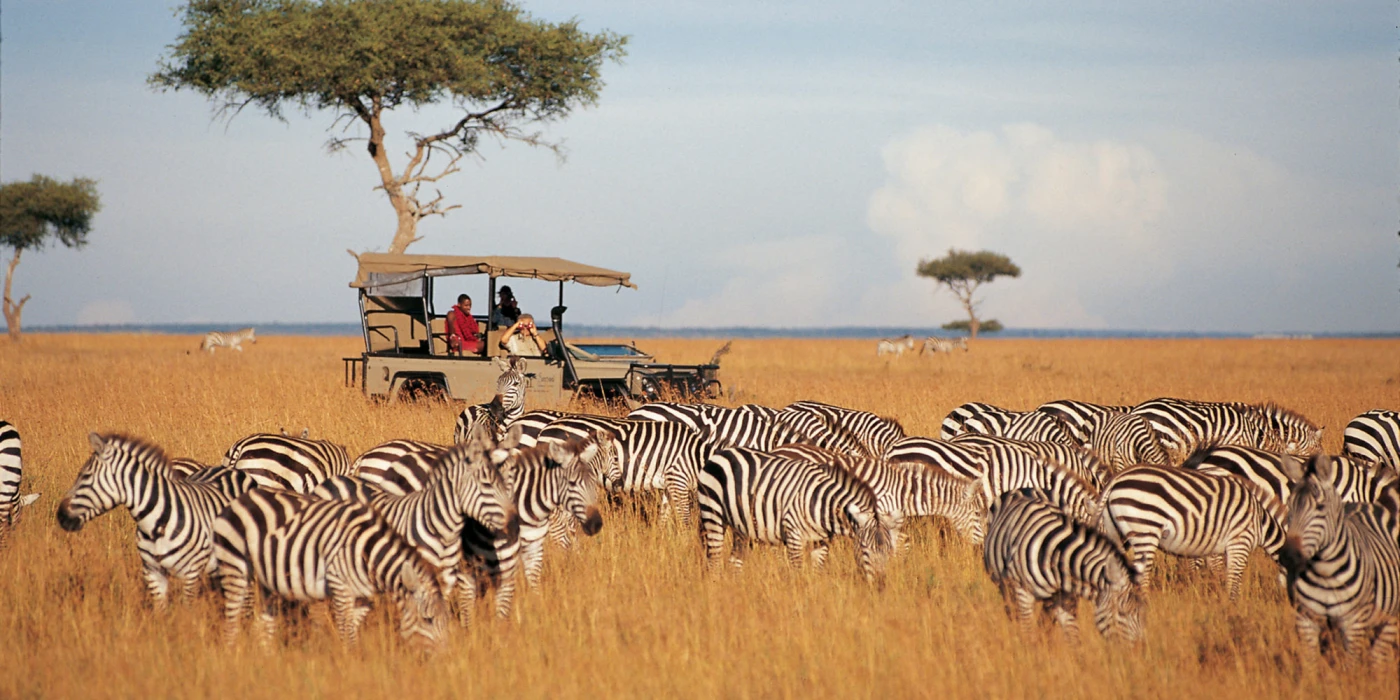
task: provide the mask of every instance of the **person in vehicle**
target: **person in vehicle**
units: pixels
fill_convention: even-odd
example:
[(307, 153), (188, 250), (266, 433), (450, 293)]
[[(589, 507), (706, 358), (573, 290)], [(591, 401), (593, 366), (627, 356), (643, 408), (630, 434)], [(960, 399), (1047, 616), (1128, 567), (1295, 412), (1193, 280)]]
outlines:
[(449, 311), (446, 321), (447, 338), (449, 354), (462, 355), (467, 353), (474, 354), (480, 353), (482, 349), (482, 342), (479, 325), (475, 318), (471, 315), (472, 301), (468, 294), (460, 294), (456, 305)]
[(521, 314), (517, 301), (510, 286), (506, 285), (499, 290), (499, 300), (492, 321), (494, 327), (505, 327), (513, 325), (517, 322)]
[(512, 354), (523, 357), (540, 357), (544, 355), (546, 348), (545, 342), (540, 336), (534, 322), (533, 316), (529, 314), (521, 314), (516, 322), (508, 328), (501, 337), (499, 344), (501, 348)]

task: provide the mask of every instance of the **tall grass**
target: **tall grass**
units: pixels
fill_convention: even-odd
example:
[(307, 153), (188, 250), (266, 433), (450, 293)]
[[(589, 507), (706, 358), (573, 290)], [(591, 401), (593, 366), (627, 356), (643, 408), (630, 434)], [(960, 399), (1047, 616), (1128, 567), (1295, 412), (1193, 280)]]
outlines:
[[(1149, 599), (1147, 640), (1136, 649), (1109, 648), (1087, 629), (1082, 646), (1072, 649), (1048, 625), (1026, 639), (1007, 618), (999, 595), (982, 570), (979, 552), (933, 522), (912, 527), (913, 551), (892, 563), (887, 589), (876, 592), (859, 577), (852, 548), (838, 542), (826, 572), (788, 570), (780, 550), (757, 548), (742, 571), (706, 576), (696, 532), (667, 523), (646, 524), (628, 512), (609, 512), (604, 530), (571, 553), (549, 550), (542, 589), (518, 596), (513, 620), (497, 623), (482, 606), (475, 629), (455, 633), (445, 654), (423, 660), (402, 646), (385, 610), (370, 616), (361, 648), (343, 651), (323, 615), (284, 625), (286, 643), (267, 655), (249, 643), (227, 650), (218, 642), (219, 601), (209, 594), (160, 616), (146, 605), (129, 515), (109, 513), (74, 535), (56, 528), (53, 508), (88, 455), (88, 431), (121, 431), (152, 439), (172, 454), (214, 463), (235, 439), (252, 432), (309, 427), (313, 436), (342, 442), (354, 453), (393, 437), (449, 441), (457, 407), (439, 403), (375, 404), (343, 385), (339, 357), (357, 353), (356, 340), (265, 337), (242, 353), (199, 354), (191, 337), (30, 335), (19, 345), (0, 344), (0, 415), (23, 431), (27, 490), (43, 491), (0, 560), (0, 642), (8, 672), (0, 675), (0, 697), (270, 696), (571, 696), (882, 697), (1396, 697), (1396, 675), (1325, 665), (1317, 679), (1301, 676), (1291, 610), (1267, 559), (1255, 554), (1238, 603), (1228, 603), (1223, 582), (1168, 560)], [(1328, 449), (1339, 450), (1342, 425), (1365, 409), (1400, 406), (1400, 343), (1388, 341), (983, 341), (967, 354), (886, 362), (867, 341), (737, 341), (723, 364), (728, 401), (783, 405), (798, 398), (828, 401), (896, 417), (913, 434), (936, 435), (942, 416), (971, 399), (1024, 410), (1057, 397), (1131, 404), (1160, 395), (1282, 403), (1325, 425)], [(704, 361), (717, 342), (654, 339), (643, 344), (669, 362)], [(1082, 624), (1092, 628), (1091, 609), (1081, 606)]]

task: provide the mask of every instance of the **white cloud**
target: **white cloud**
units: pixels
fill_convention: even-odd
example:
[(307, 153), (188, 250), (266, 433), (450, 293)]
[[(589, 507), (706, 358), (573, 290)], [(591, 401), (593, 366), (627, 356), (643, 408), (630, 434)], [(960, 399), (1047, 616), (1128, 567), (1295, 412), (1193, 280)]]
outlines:
[(76, 318), (76, 325), (113, 325), (133, 323), (135, 319), (135, 314), (131, 304), (124, 300), (100, 300), (87, 303), (79, 311)]

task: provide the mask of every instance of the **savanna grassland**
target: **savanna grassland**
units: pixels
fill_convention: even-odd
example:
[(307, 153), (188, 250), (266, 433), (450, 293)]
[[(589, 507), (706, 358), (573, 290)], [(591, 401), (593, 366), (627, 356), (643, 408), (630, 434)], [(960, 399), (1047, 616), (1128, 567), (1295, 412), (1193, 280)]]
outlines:
[[(1255, 553), (1238, 604), (1228, 603), (1222, 582), (1169, 559), (1149, 600), (1147, 640), (1136, 648), (1108, 648), (1092, 631), (1091, 607), (1081, 605), (1084, 643), (1073, 649), (1048, 625), (1026, 639), (1006, 617), (998, 591), (983, 572), (979, 552), (931, 522), (911, 526), (912, 550), (891, 563), (887, 588), (876, 592), (858, 576), (851, 547), (838, 542), (826, 572), (789, 570), (779, 549), (757, 548), (741, 571), (706, 577), (695, 531), (608, 510), (604, 530), (571, 552), (548, 549), (543, 588), (518, 596), (513, 620), (493, 621), (482, 607), (472, 631), (456, 631), (443, 654), (424, 660), (403, 647), (382, 608), (367, 621), (361, 648), (342, 650), (322, 612), (283, 628), (287, 638), (277, 652), (262, 654), (248, 636), (233, 650), (220, 645), (218, 600), (208, 593), (161, 616), (146, 605), (130, 517), (122, 511), (100, 517), (78, 533), (63, 533), (54, 522), (55, 505), (88, 455), (88, 431), (121, 431), (154, 440), (172, 454), (215, 464), (232, 441), (251, 432), (310, 429), (313, 436), (342, 442), (354, 454), (391, 437), (449, 441), (457, 406), (436, 402), (377, 405), (342, 385), (341, 357), (358, 353), (354, 338), (266, 337), (245, 352), (201, 355), (192, 337), (29, 335), (20, 344), (0, 343), (0, 414), (24, 435), (26, 491), (42, 491), (0, 559), (0, 697), (548, 696), (911, 697), (1384, 698), (1398, 695), (1395, 675), (1325, 665), (1316, 679), (1301, 676), (1291, 610), (1268, 559)], [(977, 342), (969, 354), (885, 362), (868, 341), (736, 341), (721, 373), (734, 402), (776, 405), (811, 398), (896, 417), (911, 434), (936, 436), (942, 416), (971, 399), (1024, 410), (1057, 397), (1125, 404), (1165, 395), (1217, 400), (1278, 401), (1326, 426), (1325, 446), (1337, 452), (1346, 421), (1371, 407), (1400, 408), (1400, 342), (1367, 340), (994, 340)], [(644, 341), (667, 362), (708, 359), (717, 341)]]

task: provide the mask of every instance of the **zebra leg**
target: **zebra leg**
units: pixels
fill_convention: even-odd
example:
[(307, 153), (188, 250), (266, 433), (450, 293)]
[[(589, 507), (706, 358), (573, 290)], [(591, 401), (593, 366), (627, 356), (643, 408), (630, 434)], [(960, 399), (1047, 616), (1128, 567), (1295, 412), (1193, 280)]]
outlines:
[(1152, 574), (1158, 549), (1159, 537), (1153, 534), (1132, 533), (1125, 538), (1126, 549), (1135, 569), (1139, 572), (1140, 586), (1142, 590), (1150, 590), (1152, 585)]
[(1058, 594), (1050, 603), (1050, 611), (1054, 620), (1061, 628), (1068, 643), (1076, 645), (1080, 642), (1080, 635), (1075, 610), (1078, 600), (1074, 595)]
[(227, 646), (232, 646), (237, 639), (242, 618), (251, 610), (250, 582), (245, 576), (230, 572), (226, 572), (220, 578), (220, 584), (224, 598), (224, 641)]
[(158, 612), (163, 612), (168, 609), (169, 581), (167, 574), (159, 568), (157, 564), (143, 562), (142, 574), (153, 607)]
[(733, 537), (731, 548), (730, 563), (737, 569), (742, 569), (744, 556), (749, 548), (750, 543), (748, 539), (740, 535), (736, 532)]
[[(699, 532), (701, 541), (706, 557), (706, 568), (711, 571), (715, 570), (722, 555), (726, 526), (720, 515), (706, 508), (702, 508), (699, 515), (700, 523)], [(738, 567), (742, 567), (742, 556), (739, 543), (743, 539), (736, 530), (734, 534), (733, 554), (730, 559)]]
[(1249, 555), (1254, 548), (1255, 543), (1251, 541), (1244, 545), (1234, 544), (1228, 546), (1224, 555), (1227, 586), (1230, 600), (1233, 602), (1238, 600), (1241, 588), (1242, 577), (1247, 564)]
[(332, 620), (342, 643), (348, 647), (354, 647), (358, 642), (359, 630), (363, 621), (370, 611), (370, 607), (360, 603), (354, 595), (344, 590), (340, 586), (332, 584), (328, 586), (330, 590), (330, 606)]
[(521, 542), (521, 561), (523, 565), (526, 583), (529, 588), (538, 588), (540, 584), (544, 551), (544, 540), (542, 536), (540, 538)]
[(1023, 636), (1029, 636), (1033, 631), (1034, 627), (1036, 600), (1031, 591), (1014, 582), (1007, 585), (1009, 589), (1006, 593), (1010, 603), (1009, 611), (1020, 626)]
[(265, 588), (262, 592), (262, 607), (257, 616), (256, 624), (259, 647), (265, 651), (270, 650), (276, 634), (277, 626), (276, 614), (282, 603), (281, 598)]
[(500, 569), (495, 596), (496, 614), (497, 619), (508, 619), (510, 615), (520, 566), (520, 554), (518, 543), (510, 553), (500, 559), (499, 564)]
[(801, 568), (806, 542), (801, 538), (793, 533), (790, 528), (784, 528), (783, 539), (789, 565), (794, 568)]
[(480, 574), (477, 568), (471, 564), (463, 563), (460, 568), (453, 596), (457, 606), (458, 620), (463, 629), (469, 630), (472, 626), (479, 587), (481, 583), (479, 579)]
[(1392, 617), (1381, 625), (1371, 648), (1371, 666), (1373, 670), (1385, 670), (1393, 667), (1397, 643), (1397, 636), (1400, 636), (1400, 619)]
[(691, 493), (683, 483), (679, 484), (668, 483), (666, 490), (669, 499), (674, 505), (677, 521), (683, 526), (691, 526)]
[(817, 543), (810, 552), (809, 556), (812, 564), (815, 569), (820, 570), (824, 569), (829, 552), (830, 544), (830, 540), (826, 540)]
[(1315, 673), (1320, 657), (1320, 625), (1312, 616), (1298, 609), (1295, 614), (1295, 624), (1300, 640), (1300, 654), (1303, 667), (1306, 672), (1310, 674)]

